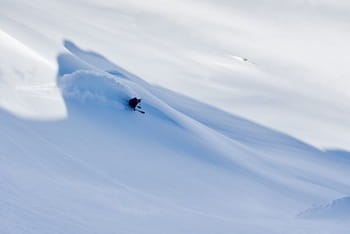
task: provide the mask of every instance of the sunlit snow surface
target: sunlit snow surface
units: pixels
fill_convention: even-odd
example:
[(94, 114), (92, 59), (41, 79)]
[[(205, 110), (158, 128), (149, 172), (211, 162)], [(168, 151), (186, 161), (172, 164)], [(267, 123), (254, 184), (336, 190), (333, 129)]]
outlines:
[[(338, 218), (337, 212), (327, 211), (327, 219), (309, 218), (300, 214), (312, 214), (311, 206), (347, 196), (350, 191), (350, 172), (349, 155), (338, 151), (324, 152), (295, 139), (224, 112), (168, 90), (150, 85), (96, 53), (82, 50), (71, 42), (65, 41), (66, 51), (57, 56), (58, 69), (57, 83), (62, 93), (67, 111), (67, 117), (58, 120), (44, 121), (18, 118), (5, 111), (0, 112), (1, 170), (0, 233), (231, 233), (236, 231), (242, 233), (346, 233), (350, 230), (347, 222)], [(131, 111), (127, 106), (128, 97), (137, 96), (143, 99), (142, 107), (146, 111), (145, 115)], [(343, 210), (343, 217), (348, 218), (347, 210)]]
[[(325, 151), (308, 144), (304, 140), (323, 146), (349, 147), (348, 100), (345, 77), (348, 73), (345, 65), (348, 31), (344, 30), (349, 4), (344, 1), (287, 1), (282, 4), (275, 1), (200, 1), (120, 1), (2, 1), (0, 9), (0, 168), (0, 233), (127, 233), (240, 233), (245, 234), (264, 233), (349, 234), (350, 154), (342, 150)], [(140, 96), (145, 115), (130, 110), (127, 105), (128, 98)], [(287, 131), (288, 135), (236, 116), (232, 112)], [(300, 136), (302, 140), (295, 139), (289, 134)], [(215, 104), (226, 112), (207, 104)]]
[[(13, 37), (45, 60), (43, 68), (35, 77), (44, 77), (47, 82), (51, 82), (56, 78), (53, 70), (49, 76), (44, 70), (47, 63), (56, 65), (56, 56), (62, 48), (62, 40), (67, 38), (76, 42), (81, 46), (98, 51), (123, 67), (141, 76), (147, 81), (167, 88), (216, 106), (229, 112), (290, 134), (319, 147), (333, 147), (350, 149), (350, 97), (348, 92), (350, 71), (347, 64), (350, 59), (350, 31), (348, 31), (350, 2), (346, 0), (236, 0), (232, 1), (222, 0), (151, 0), (147, 1), (133, 0), (69, 0), (51, 1), (1, 0), (0, 15), (0, 31)], [(8, 49), (9, 43), (1, 44), (1, 66), (13, 65), (17, 70), (24, 70), (29, 77), (26, 67), (35, 66), (35, 62), (17, 61), (18, 56), (12, 56)], [(10, 107), (17, 113), (31, 115), (30, 110), (14, 107)], [(55, 112), (45, 113), (50, 117), (64, 114), (62, 108), (60, 113)], [(1, 101), (1, 105), (8, 108), (8, 104)], [(25, 105), (14, 102), (11, 106)], [(12, 73), (11, 80), (18, 75)], [(5, 54), (2, 46), (6, 47)]]

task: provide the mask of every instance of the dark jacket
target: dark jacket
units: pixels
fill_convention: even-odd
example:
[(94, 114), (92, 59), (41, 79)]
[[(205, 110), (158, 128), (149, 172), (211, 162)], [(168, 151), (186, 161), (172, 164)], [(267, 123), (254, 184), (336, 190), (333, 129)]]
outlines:
[(129, 106), (133, 109), (135, 110), (136, 107), (141, 101), (142, 100), (135, 97), (129, 100)]

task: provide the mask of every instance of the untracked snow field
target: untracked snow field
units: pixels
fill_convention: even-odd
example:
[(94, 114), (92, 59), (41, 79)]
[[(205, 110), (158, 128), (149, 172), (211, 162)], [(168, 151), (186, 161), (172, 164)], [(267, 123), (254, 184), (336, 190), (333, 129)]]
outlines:
[[(346, 234), (350, 233), (350, 167), (349, 116), (348, 71), (346, 63), (349, 59), (349, 31), (344, 29), (348, 26), (350, 4), (346, 1), (274, 1), (270, 0), (204, 1), (118, 1), (106, 0), (44, 1), (0, 0), (0, 234), (62, 234), (94, 233), (119, 234), (186, 234)], [(126, 103), (134, 96), (142, 98), (141, 105), (146, 114), (132, 111)]]

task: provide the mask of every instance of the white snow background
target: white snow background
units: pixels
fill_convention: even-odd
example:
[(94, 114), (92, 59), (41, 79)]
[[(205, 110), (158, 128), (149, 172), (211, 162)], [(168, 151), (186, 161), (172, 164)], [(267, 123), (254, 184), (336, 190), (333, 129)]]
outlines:
[[(350, 154), (344, 150), (350, 150), (349, 91), (349, 32), (348, 28), (350, 4), (346, 1), (306, 0), (169, 1), (153, 0), (148, 1), (76, 0), (46, 1), (0, 0), (0, 233), (234, 233), (340, 233), (349, 234)], [(130, 111), (126, 102), (133, 96), (141, 97), (145, 115)]]

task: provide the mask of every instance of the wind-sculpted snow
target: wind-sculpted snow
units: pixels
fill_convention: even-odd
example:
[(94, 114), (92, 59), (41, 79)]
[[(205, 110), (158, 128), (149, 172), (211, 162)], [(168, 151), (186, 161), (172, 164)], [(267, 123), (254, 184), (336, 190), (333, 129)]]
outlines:
[[(349, 51), (349, 17), (350, 1), (346, 0), (211, 0), (199, 1), (177, 0), (87, 0), (34, 1), (22, 0), (0, 0), (0, 234), (116, 234), (213, 234), (349, 234), (350, 159), (349, 154), (350, 140)], [(135, 96), (142, 98), (141, 106), (145, 114), (132, 111), (127, 104), (128, 99)], [(325, 150), (328, 146), (338, 150)]]
[[(0, 67), (1, 73), (6, 75), (4, 81), (21, 86), (27, 86), (19, 74), (26, 74), (32, 84), (39, 80), (53, 86), (56, 72), (56, 56), (63, 50), (62, 39), (69, 38), (81, 46), (98, 51), (101, 55), (90, 53), (80, 54), (81, 50), (67, 40), (65, 44), (66, 48), (92, 66), (116, 74), (127, 74), (125, 70), (129, 70), (139, 75), (146, 81), (186, 95), (229, 112), (279, 130), (319, 147), (350, 148), (350, 132), (348, 79), (350, 75), (348, 67), (349, 53), (344, 53), (349, 47), (350, 34), (348, 28), (350, 4), (348, 0), (273, 0), (207, 0), (203, 1), (167, 0), (165, 5), (158, 0), (91, 0), (87, 1), (77, 0), (43, 1), (38, 4), (32, 4), (26, 0), (2, 0), (0, 10), (0, 46), (1, 64), (7, 68)], [(39, 98), (36, 91), (42, 87), (35, 87), (35, 92), (8, 92), (12, 87), (1, 88), (0, 105), (16, 114), (38, 118), (49, 117), (62, 117), (66, 114), (63, 108), (37, 107), (32, 100), (46, 102), (46, 96)], [(124, 68), (124, 72), (112, 68), (116, 65), (104, 62), (105, 56)], [(58, 94), (54, 98), (61, 101)], [(5, 34), (13, 39), (7, 40)]]
[[(160, 233), (217, 233), (266, 234), (295, 233), (295, 229), (309, 234), (347, 233), (349, 225), (295, 217), (307, 207), (337, 198), (347, 196), (350, 192), (350, 164), (346, 163), (346, 155), (337, 160), (334, 151), (324, 152), (299, 140), (163, 88), (151, 85), (96, 52), (80, 48), (70, 41), (64, 41), (65, 50), (57, 55), (57, 83), (67, 110), (66, 118), (53, 121), (19, 119), (6, 111), (0, 109), (1, 132), (0, 165), (0, 233), (64, 233), (68, 234), (83, 233)], [(141, 105), (146, 114), (135, 112), (128, 107), (128, 99), (135, 96), (142, 98)]]

